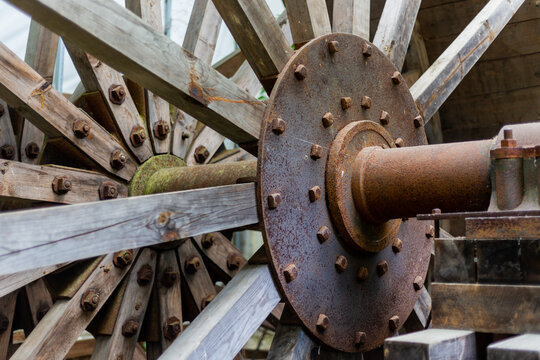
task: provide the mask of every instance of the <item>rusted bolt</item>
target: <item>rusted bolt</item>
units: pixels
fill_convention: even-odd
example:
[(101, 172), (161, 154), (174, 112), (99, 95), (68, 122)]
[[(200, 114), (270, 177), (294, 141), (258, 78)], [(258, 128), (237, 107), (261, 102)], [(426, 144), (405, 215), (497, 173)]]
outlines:
[(392, 79), (393, 84), (397, 85), (401, 83), (401, 73), (399, 71), (395, 71), (393, 74), (391, 79)]
[(163, 328), (164, 336), (167, 339), (171, 341), (175, 339), (181, 331), (181, 325), (180, 320), (176, 317), (172, 317), (168, 318), (168, 319), (165, 323)]
[(297, 66), (294, 72), (295, 77), (299, 80), (303, 80), (306, 78), (307, 74), (307, 70), (305, 66), (301, 64)]
[(433, 225), (426, 225), (425, 232), (427, 238), (433, 238), (435, 236), (435, 232), (434, 227)]
[(3, 104), (0, 104), (0, 117), (4, 115), (5, 113), (5, 108)]
[[(153, 130), (155, 138), (162, 140), (166, 139), (170, 131), (170, 127), (169, 123), (162, 120), (160, 120), (154, 124)], [(183, 133), (182, 134), (182, 138), (184, 138)]]
[(154, 273), (153, 270), (152, 266), (148, 264), (143, 264), (137, 273), (137, 281), (139, 285), (143, 286), (147, 285), (152, 281)]
[(186, 131), (183, 131), (181, 135), (181, 138), (184, 140), (190, 138), (191, 136), (190, 132)]
[(281, 197), (280, 193), (273, 193), (267, 196), (268, 207), (271, 209), (276, 209), (279, 205), (281, 202)]
[(379, 276), (382, 276), (387, 272), (388, 268), (388, 264), (384, 259), (377, 264), (377, 272)]
[(328, 240), (330, 236), (330, 231), (328, 227), (326, 226), (321, 226), (318, 231), (317, 233), (317, 237), (320, 243), (322, 243)]
[(366, 333), (361, 331), (359, 331), (355, 333), (355, 344), (356, 346), (360, 346), (364, 345), (367, 339)]
[(362, 52), (363, 56), (367, 57), (371, 56), (372, 52), (372, 48), (368, 43), (364, 43), (362, 46)]
[(404, 140), (402, 138), (398, 137), (399, 138), (395, 139), (395, 143), (394, 141), (396, 147), (403, 147), (404, 145)]
[(324, 127), (326, 128), (331, 127), (334, 121), (334, 117), (332, 113), (328, 112), (324, 114), (322, 118), (322, 122)]
[(28, 158), (33, 159), (37, 158), (40, 152), (40, 148), (35, 142), (31, 142), (27, 144), (25, 148), (25, 153)]
[(442, 210), (438, 208), (434, 208), (433, 210), (432, 208), (432, 214), (439, 214), (443, 213), (440, 211)]
[(137, 334), (137, 333), (139, 329), (139, 323), (135, 320), (130, 319), (125, 322), (122, 327), (122, 335), (126, 337), (131, 337)]
[(316, 324), (317, 330), (322, 332), (322, 331), (326, 330), (329, 324), (329, 320), (327, 316), (326, 315), (321, 313), (318, 316)]
[(285, 268), (283, 272), (286, 282), (288, 283), (292, 281), (296, 278), (298, 274), (298, 270), (295, 264), (291, 263)]
[(501, 147), (515, 147), (517, 146), (517, 142), (514, 138), (513, 140), (513, 130), (511, 129), (504, 129), (503, 132), (504, 139), (502, 140), (501, 141)]
[(78, 120), (73, 123), (72, 129), (76, 137), (81, 138), (87, 137), (89, 135), (91, 128), (90, 124), (87, 121), (83, 120)]
[(371, 98), (367, 96), (362, 96), (361, 103), (361, 107), (365, 109), (369, 109), (371, 106)]
[(348, 265), (348, 261), (346, 257), (342, 255), (338, 255), (336, 258), (335, 265), (335, 267), (338, 273), (341, 273), (345, 271)]
[(402, 240), (398, 239), (400, 238), (395, 238), (392, 244), (392, 249), (394, 253), (399, 253), (402, 249), (403, 245)]
[(39, 322), (46, 314), (50, 309), (49, 305), (45, 304), (41, 304), (36, 313), (36, 317)]
[(114, 199), (118, 197), (118, 193), (117, 184), (111, 181), (105, 181), (100, 184), (99, 193), (99, 195), (101, 200)]
[(195, 150), (194, 155), (195, 161), (198, 163), (204, 163), (208, 158), (210, 154), (209, 153), (208, 149), (203, 145), (199, 145)]
[(415, 277), (413, 284), (415, 290), (418, 291), (423, 287), (423, 280), (421, 276), (416, 276), (418, 277)]
[(134, 147), (138, 147), (142, 145), (146, 139), (146, 134), (144, 128), (140, 126), (135, 126), (132, 130), (130, 135), (130, 139), (132, 144)]
[(4, 314), (0, 314), (0, 333), (2, 333), (6, 331), (8, 329), (9, 325), (9, 320)]
[(243, 258), (239, 255), (235, 253), (230, 253), (227, 258), (227, 266), (229, 270), (237, 270), (240, 266), (242, 264)]
[(81, 298), (81, 300), (80, 305), (83, 311), (87, 312), (92, 311), (96, 309), (99, 303), (100, 297), (99, 293), (96, 290), (92, 289), (88, 289), (88, 290), (84, 292)]
[(423, 126), (424, 126), (424, 121), (422, 117), (422, 116), (419, 115), (413, 119), (413, 121), (415, 128), (419, 128)]
[(309, 189), (309, 196), (310, 202), (314, 202), (318, 200), (320, 198), (321, 194), (321, 188), (318, 186), (313, 186), (313, 187)]
[(123, 86), (118, 84), (114, 84), (109, 87), (109, 98), (111, 102), (115, 104), (120, 105), (125, 101), (126, 96), (126, 92)]
[(381, 111), (381, 114), (379, 118), (380, 123), (384, 126), (389, 124), (390, 118), (390, 117), (389, 113), (385, 111)]
[(208, 249), (209, 248), (214, 244), (215, 240), (215, 236), (212, 234), (206, 234), (201, 240), (201, 244), (204, 249)]
[(111, 154), (110, 160), (110, 164), (112, 168), (118, 170), (122, 169), (125, 165), (127, 161), (127, 157), (125, 153), (121, 150), (114, 150)]
[(70, 191), (72, 187), (72, 184), (70, 180), (65, 176), (56, 176), (53, 180), (52, 184), (52, 188), (55, 193), (60, 195), (66, 193)]
[(200, 258), (195, 255), (191, 255), (186, 258), (185, 263), (185, 269), (187, 273), (192, 274), (196, 273), (200, 268), (202, 266), (202, 262)]
[(341, 100), (341, 106), (343, 110), (344, 110), (348, 109), (351, 105), (352, 100), (351, 99), (350, 97), (342, 97)]
[(8, 144), (6, 144), (0, 147), (0, 154), (1, 158), (9, 160), (13, 159), (15, 154), (15, 150), (13, 146)]
[(315, 160), (321, 158), (322, 148), (320, 145), (314, 144), (313, 144), (310, 151), (310, 157)]
[(396, 316), (392, 316), (389, 320), (389, 326), (392, 331), (398, 330), (400, 322), (399, 316), (395, 315)]
[(210, 303), (210, 302), (214, 300), (215, 296), (215, 294), (209, 294), (202, 299), (201, 304), (201, 310), (202, 310), (207, 307)]
[(168, 288), (172, 287), (178, 278), (178, 273), (171, 267), (167, 267), (164, 271), (162, 276), (161, 279), (161, 283), (164, 287)]
[(113, 264), (117, 267), (122, 268), (132, 263), (133, 257), (133, 251), (131, 250), (124, 250), (118, 252), (114, 254), (113, 260)]
[(282, 118), (276, 117), (278, 118), (274, 118), (272, 122), (272, 132), (276, 134), (277, 135), (284, 133), (285, 129), (286, 123)]
[(333, 54), (339, 51), (339, 42), (337, 41), (330, 41), (328, 44), (328, 49), (331, 54)]
[(367, 268), (363, 266), (359, 268), (356, 275), (358, 281), (363, 281), (367, 280), (369, 273)]

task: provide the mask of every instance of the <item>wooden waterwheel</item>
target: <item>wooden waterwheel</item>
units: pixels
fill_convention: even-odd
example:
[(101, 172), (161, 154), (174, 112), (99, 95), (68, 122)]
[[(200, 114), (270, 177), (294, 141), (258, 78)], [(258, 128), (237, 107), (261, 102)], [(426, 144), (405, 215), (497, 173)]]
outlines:
[[(232, 359), (282, 300), (286, 305), (269, 358), (337, 357), (377, 350), (386, 338), (398, 332), (410, 313), (422, 327), (427, 325), (430, 299), (425, 284), (434, 234), (433, 222), (416, 220), (415, 216), (439, 207), (445, 212), (486, 210), (489, 200), (484, 163), (492, 142), (476, 142), (462, 148), (427, 146), (425, 126), (522, 4), (524, 0), (490, 0), (433, 65), (409, 88), (401, 73), (421, 0), (387, 0), (372, 43), (369, 39), (369, 0), (285, 0), (286, 16), (275, 19), (264, 0), (195, 1), (183, 48), (162, 34), (160, 1), (126, 0), (126, 9), (109, 0), (8, 0), (33, 18), (25, 62), (0, 43), (0, 101), (1, 131), (0, 193), (4, 209), (37, 208), (0, 214), (0, 359), (63, 359), (86, 328), (97, 339), (92, 359), (171, 358)], [(58, 37), (62, 37), (83, 82), (69, 100), (50, 86)], [(210, 66), (222, 18), (239, 45), (238, 64), (227, 78)], [(248, 263), (222, 232), (249, 228), (262, 231), (266, 244)], [(409, 184), (382, 170), (391, 162), (407, 165)], [(27, 331), (25, 342), (17, 348), (12, 341), (13, 324)], [(525, 145), (537, 145), (529, 129), (514, 134)], [(226, 152), (221, 145), (226, 137), (240, 146)], [(267, 102), (255, 98), (262, 86), (270, 96)], [(434, 187), (428, 198), (415, 190)], [(227, 284), (220, 292), (215, 281)]]

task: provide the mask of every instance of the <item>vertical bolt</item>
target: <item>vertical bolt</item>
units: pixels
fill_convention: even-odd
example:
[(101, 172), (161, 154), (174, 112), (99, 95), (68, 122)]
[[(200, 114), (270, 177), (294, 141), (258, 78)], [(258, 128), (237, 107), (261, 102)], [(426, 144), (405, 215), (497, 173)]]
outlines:
[(273, 193), (267, 196), (268, 207), (271, 209), (276, 209), (279, 205), (281, 202), (281, 197), (280, 193)]
[(89, 135), (91, 128), (90, 124), (87, 121), (83, 120), (78, 120), (73, 123), (72, 129), (76, 137), (81, 138), (87, 137)]
[(283, 134), (285, 130), (286, 122), (281, 118), (277, 117), (273, 119), (272, 124), (272, 132), (273, 132), (277, 135)]
[(9, 325), (9, 320), (5, 315), (0, 313), (0, 334), (4, 332), (8, 329)]
[(126, 337), (131, 337), (137, 334), (137, 333), (139, 329), (139, 323), (135, 320), (130, 319), (125, 322), (122, 327), (121, 332), (122, 330), (122, 335)]
[(202, 262), (200, 258), (195, 255), (191, 255), (186, 258), (185, 263), (185, 269), (187, 273), (192, 274), (196, 273), (200, 268), (202, 266)]
[(4, 159), (10, 160), (14, 158), (15, 152), (14, 148), (12, 145), (6, 144), (0, 147), (0, 156), (3, 160)]
[(342, 255), (338, 255), (336, 258), (335, 263), (335, 267), (338, 273), (341, 273), (345, 271), (348, 265), (348, 261), (346, 257)]
[(392, 244), (392, 249), (394, 253), (399, 253), (402, 249), (403, 245), (402, 241), (398, 238), (395, 238)]
[(111, 154), (110, 160), (110, 164), (112, 168), (118, 170), (122, 169), (125, 165), (127, 161), (127, 157), (125, 153), (121, 150), (114, 150)]
[(424, 126), (424, 121), (422, 117), (422, 116), (419, 115), (413, 119), (413, 121), (415, 128), (419, 128), (423, 126)]
[(418, 291), (423, 287), (423, 280), (421, 276), (416, 276), (413, 282), (413, 285), (415, 290)]
[(502, 140), (501, 141), (501, 147), (515, 147), (517, 146), (517, 142), (514, 138), (513, 140), (513, 131), (510, 127), (509, 129), (504, 129), (503, 132), (504, 139)]
[(131, 250), (124, 250), (118, 252), (114, 254), (113, 260), (113, 264), (117, 267), (122, 268), (132, 263), (133, 257), (133, 251)]
[(322, 148), (320, 145), (314, 144), (313, 144), (310, 151), (310, 157), (315, 160), (321, 158)]
[(135, 126), (132, 130), (130, 135), (130, 139), (132, 144), (134, 147), (138, 147), (142, 145), (146, 139), (146, 134), (144, 128), (141, 126)]
[(100, 184), (99, 193), (99, 195), (101, 200), (114, 199), (118, 197), (118, 193), (117, 184), (113, 182), (109, 181), (105, 181)]
[(371, 106), (371, 98), (367, 96), (362, 96), (361, 103), (361, 107), (365, 109), (369, 109)]
[(214, 234), (205, 234), (201, 240), (201, 244), (204, 249), (208, 249), (209, 248), (213, 245), (215, 241), (215, 237)]
[(175, 339), (181, 331), (181, 325), (180, 320), (176, 317), (172, 316), (174, 317), (167, 318), (169, 319), (165, 322), (163, 329), (164, 336), (167, 340), (171, 341)]
[(333, 54), (339, 51), (339, 42), (337, 41), (330, 41), (328, 44), (328, 49), (331, 54)]
[(399, 71), (395, 71), (393, 74), (391, 79), (392, 79), (393, 84), (397, 85), (401, 83), (401, 75)]
[(190, 132), (186, 131), (183, 131), (181, 135), (182, 140), (184, 140), (190, 138), (191, 135)]
[(215, 294), (209, 294), (202, 299), (201, 304), (201, 310), (202, 310), (207, 307), (210, 303), (210, 302), (214, 300), (215, 296)]
[(326, 128), (331, 127), (334, 121), (334, 117), (332, 113), (328, 112), (324, 114), (322, 118), (322, 122), (324, 127)]
[(88, 289), (88, 290), (84, 292), (81, 298), (81, 300), (80, 305), (83, 311), (88, 312), (96, 309), (99, 303), (100, 297), (99, 293), (96, 290), (92, 289)]
[(232, 271), (239, 269), (243, 261), (243, 258), (239, 255), (235, 253), (230, 253), (227, 258), (227, 266), (229, 270), (234, 270)]
[(398, 329), (399, 327), (400, 321), (399, 317), (395, 315), (396, 316), (392, 316), (389, 320), (389, 326), (392, 331), (394, 331)]
[(170, 127), (169, 123), (162, 120), (158, 120), (154, 125), (153, 130), (155, 138), (162, 140), (166, 139), (170, 131)]
[(330, 236), (330, 231), (328, 227), (326, 226), (321, 226), (318, 231), (317, 233), (317, 237), (320, 243), (322, 243), (328, 240)]
[(364, 43), (362, 46), (362, 52), (363, 56), (367, 57), (371, 56), (372, 52), (372, 48), (368, 43)]
[(25, 153), (28, 158), (33, 159), (37, 158), (40, 152), (40, 148), (35, 142), (31, 142), (27, 144), (25, 148)]
[(70, 180), (65, 176), (56, 176), (53, 180), (52, 184), (52, 188), (55, 193), (61, 195), (66, 193), (70, 191), (72, 187), (72, 184)]
[(288, 283), (292, 281), (296, 278), (298, 274), (298, 270), (295, 264), (291, 263), (285, 268), (283, 272), (286, 282)]
[(161, 279), (161, 283), (164, 287), (168, 288), (172, 287), (178, 278), (178, 273), (171, 267), (167, 267), (164, 271), (162, 276)]
[(318, 186), (314, 186), (308, 190), (310, 202), (314, 202), (318, 200), (320, 198), (321, 194), (321, 188)]
[(381, 111), (381, 114), (379, 118), (380, 123), (384, 126), (389, 124), (390, 117), (388, 112), (384, 111)]
[(329, 318), (324, 314), (320, 313), (318, 316), (316, 323), (317, 330), (322, 332), (327, 329), (327, 328), (329, 324)]
[(342, 97), (341, 100), (341, 106), (343, 110), (344, 110), (348, 109), (351, 105), (351, 101), (352, 101), (350, 97)]
[(154, 274), (152, 266), (148, 264), (143, 264), (137, 273), (137, 281), (140, 286), (144, 286), (149, 284), (152, 280)]
[(205, 146), (201, 145), (200, 145), (196, 147), (194, 154), (195, 161), (198, 163), (203, 163), (208, 159), (209, 155), (210, 155), (208, 150)]
[(435, 234), (434, 227), (433, 225), (426, 225), (425, 232), (426, 237), (429, 238), (433, 238)]
[(357, 279), (358, 280), (362, 282), (363, 281), (367, 280), (369, 273), (367, 268), (363, 266), (361, 266), (358, 270), (356, 275)]
[(118, 84), (114, 84), (109, 87), (109, 98), (111, 102), (115, 104), (120, 105), (125, 101), (126, 96), (126, 92), (123, 86)]
[(355, 345), (359, 347), (365, 344), (365, 343), (367, 339), (366, 333), (361, 331), (357, 331), (355, 334)]
[(303, 80), (306, 78), (307, 74), (307, 70), (305, 66), (301, 64), (297, 66), (294, 72), (295, 77), (299, 80)]
[(404, 145), (404, 140), (402, 138), (398, 137), (399, 138), (395, 139), (395, 146), (398, 147), (403, 147)]
[(388, 264), (384, 259), (377, 264), (377, 272), (380, 277), (382, 276), (387, 272), (388, 268)]

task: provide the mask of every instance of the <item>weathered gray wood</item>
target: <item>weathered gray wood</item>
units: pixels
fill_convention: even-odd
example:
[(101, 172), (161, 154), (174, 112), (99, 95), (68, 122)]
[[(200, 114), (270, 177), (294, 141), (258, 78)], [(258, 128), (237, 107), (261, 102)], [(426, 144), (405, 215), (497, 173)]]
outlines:
[(426, 123), (431, 118), (482, 55), (522, 4), (525, 0), (490, 0), (488, 4), (483, 8), (462, 32), (410, 89), (410, 90)]
[[(169, 318), (176, 317), (182, 325), (182, 306), (180, 270), (175, 250), (168, 250), (160, 253), (158, 263), (159, 269), (156, 280), (158, 282), (156, 287), (158, 294), (159, 308), (161, 351), (165, 349), (175, 340), (164, 336), (164, 326)], [(176, 279), (170, 285), (163, 281), (165, 272), (176, 274)]]
[[(12, 198), (36, 201), (41, 201), (68, 204), (96, 201), (100, 201), (99, 192), (100, 186), (105, 180), (116, 184), (119, 198), (127, 197), (128, 193), (127, 186), (103, 175), (94, 172), (74, 169), (56, 166), (48, 166), (32, 165), (14, 161), (5, 160), (0, 162), (0, 199), (5, 198)], [(71, 190), (64, 194), (58, 194), (53, 191), (52, 184), (54, 180), (58, 176), (65, 176), (71, 183)]]
[(235, 356), (280, 300), (280, 296), (273, 282), (270, 271), (266, 265), (248, 265), (240, 272), (233, 279), (175, 341), (163, 354), (161, 359), (227, 359)]
[(385, 4), (373, 42), (376, 46), (384, 52), (396, 67), (400, 70), (403, 65), (420, 5), (420, 0), (387, 0)]
[(476, 341), (474, 332), (461, 330), (433, 329), (429, 329), (404, 335), (387, 338), (384, 344), (385, 360), (418, 359), (428, 360), (443, 359), (476, 360)]
[[(193, 239), (200, 252), (209, 258), (211, 262), (217, 266), (220, 270), (230, 278), (234, 276), (247, 261), (243, 257), (241, 252), (225, 236), (220, 233), (212, 233), (199, 236), (195, 236)], [(242, 259), (240, 267), (237, 269), (229, 269), (227, 262), (228, 256), (232, 254), (238, 256)], [(207, 245), (209, 243), (208, 239), (211, 239), (211, 246)], [(205, 241), (204, 243), (208, 246), (203, 246), (203, 237)]]
[(115, 3), (107, 0), (98, 0), (90, 2), (82, 0), (12, 0), (13, 5), (32, 15), (35, 19), (77, 46), (90, 53), (154, 93), (208, 125), (238, 144), (251, 143), (257, 139), (264, 110), (263, 104), (247, 94), (212, 68), (194, 57), (172, 41), (152, 28), (134, 14)]
[(351, 33), (362, 37), (365, 39), (369, 40), (370, 14), (370, 0), (333, 0), (333, 7), (332, 14), (333, 18), (332, 25), (333, 32), (340, 32)]
[(311, 351), (315, 345), (315, 344), (306, 334), (301, 327), (281, 324), (278, 327), (268, 354), (267, 360), (312, 360)]
[(242, 52), (238, 47), (228, 55), (220, 60), (213, 64), (213, 67), (222, 74), (227, 77), (231, 77), (245, 61), (245, 57)]
[[(112, 151), (123, 148), (114, 138), (86, 114), (71, 103), (48, 82), (29, 66), (22, 61), (4, 45), (0, 43), (0, 95), (12, 106), (18, 111), (23, 114), (46, 134), (51, 137), (63, 136), (81, 150), (91, 159), (110, 172), (127, 180), (131, 179), (136, 167), (134, 160), (126, 154), (127, 161), (122, 169), (118, 170), (113, 169), (110, 163), (110, 159)], [(73, 122), (82, 119), (92, 125), (88, 138), (78, 139), (73, 132)]]
[(197, 125), (197, 120), (179, 109), (175, 109), (172, 123), (173, 135), (171, 147), (171, 153), (183, 159), (185, 159), (190, 146), (194, 139)]
[(413, 308), (413, 310), (407, 319), (404, 324), (405, 329), (409, 332), (417, 331), (422, 330), (428, 328), (431, 313), (432, 303), (431, 296), (426, 288), (423, 286), (419, 297)]
[(59, 264), (53, 266), (42, 268), (35, 269), (28, 271), (20, 272), (8, 275), (4, 275), (0, 276), (0, 298), (11, 292), (12, 292), (24, 286), (29, 283), (42, 277), (58, 269), (65, 264)]
[(7, 103), (0, 98), (0, 106), (3, 110), (3, 114), (0, 115), (0, 146), (9, 145), (13, 146), (14, 154), (13, 159), (15, 160), (19, 159), (19, 153), (18, 149), (17, 140), (14, 134), (13, 128), (9, 111)]
[(12, 273), (100, 255), (127, 248), (147, 246), (159, 243), (177, 240), (201, 234), (253, 224), (258, 222), (255, 193), (255, 185), (251, 183), (169, 193), (92, 203), (78, 204), (69, 206), (0, 214), (0, 226), (3, 230), (3, 239), (0, 251), (0, 275)]
[(53, 305), (53, 301), (51, 296), (43, 279), (38, 279), (28, 284), (25, 288), (27, 297), (31, 316), (34, 326), (40, 321), (42, 317)]
[(295, 49), (298, 49), (313, 38), (332, 32), (325, 0), (284, 0), (284, 4), (286, 8), (290, 26), (295, 45)]
[(525, 334), (518, 336), (494, 343), (489, 345), (487, 349), (487, 356), (488, 360), (536, 360), (540, 359), (540, 334)]
[(0, 359), (7, 359), (8, 350), (12, 332), (15, 329), (12, 329), (15, 308), (17, 295), (18, 292), (13, 292), (9, 294), (4, 296), (0, 296), (0, 314), (6, 317), (8, 321), (8, 325), (5, 331), (0, 333)]

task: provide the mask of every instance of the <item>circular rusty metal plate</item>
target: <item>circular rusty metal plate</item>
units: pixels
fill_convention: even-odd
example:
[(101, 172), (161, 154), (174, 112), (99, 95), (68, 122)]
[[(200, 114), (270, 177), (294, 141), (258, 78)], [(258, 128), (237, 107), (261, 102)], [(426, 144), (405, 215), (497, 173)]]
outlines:
[[(412, 219), (402, 222), (397, 235), (404, 242), (401, 251), (395, 253), (389, 245), (377, 253), (364, 252), (353, 249), (342, 239), (333, 221), (328, 205), (325, 177), (329, 150), (338, 132), (353, 121), (366, 120), (378, 122), (382, 111), (389, 113), (389, 122), (384, 127), (393, 138), (402, 138), (404, 146), (426, 144), (424, 129), (414, 127), (413, 119), (419, 115), (405, 82), (395, 85), (391, 78), (396, 70), (387, 58), (371, 44), (373, 50), (370, 57), (363, 56), (362, 47), (367, 41), (351, 34), (330, 34), (313, 40), (295, 53), (279, 76), (270, 98), (260, 136), (258, 164), (259, 209), (263, 219), (265, 244), (275, 279), (282, 293), (306, 329), (328, 346), (342, 351), (353, 352), (365, 351), (376, 347), (396, 331), (389, 324), (391, 317), (398, 316), (402, 324), (408, 317), (419, 294), (414, 288), (413, 281), (418, 276), (424, 278), (429, 262), (431, 240), (425, 236), (425, 224)], [(317, 185), (322, 189), (320, 199), (311, 202), (309, 189)], [(316, 324), (320, 314), (328, 316), (328, 327), (324, 330), (318, 330)], [(330, 235), (326, 241), (320, 241), (316, 233), (324, 226), (328, 226)], [(333, 114), (334, 120), (332, 126), (326, 127), (321, 118), (328, 112)], [(377, 263), (387, 261), (388, 269), (384, 275), (378, 276)], [(339, 41), (339, 51), (331, 54), (328, 49), (328, 41)], [(305, 66), (305, 79), (294, 75), (299, 64)], [(361, 103), (363, 95), (371, 98), (371, 108), (362, 108)], [(291, 264), (295, 264), (297, 271), (296, 278), (293, 270), (286, 279), (284, 271)], [(358, 332), (365, 332), (365, 343), (354, 344)], [(361, 282), (356, 275), (362, 267), (367, 271), (367, 277)], [(311, 157), (313, 145), (319, 145), (320, 159)], [(350, 108), (342, 109), (342, 97), (351, 97)], [(336, 261), (340, 255), (347, 258), (347, 266), (343, 272), (343, 258), (336, 267)], [(280, 134), (280, 123), (277, 118), (285, 120), (285, 130)]]

